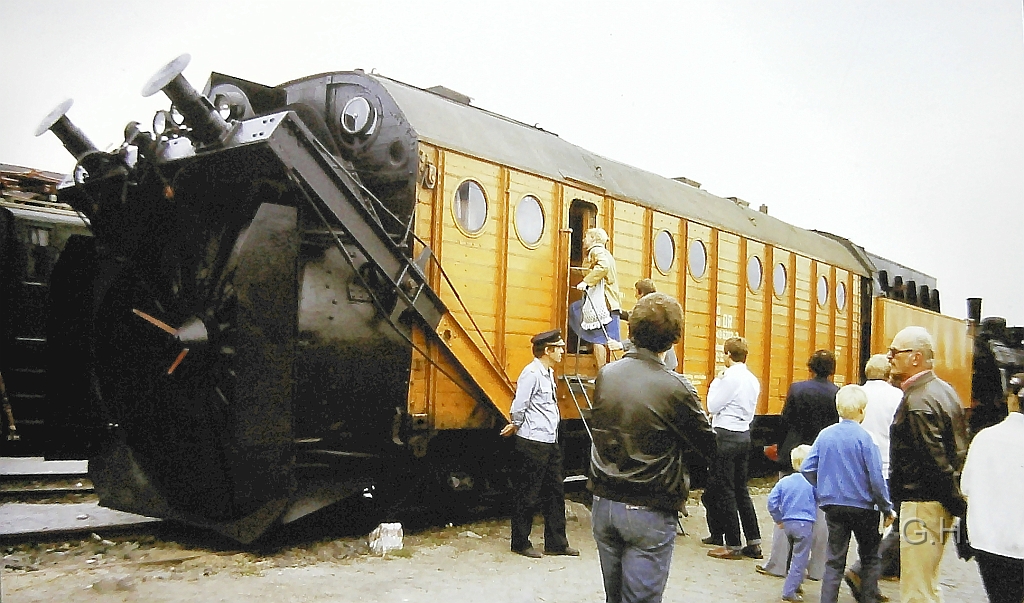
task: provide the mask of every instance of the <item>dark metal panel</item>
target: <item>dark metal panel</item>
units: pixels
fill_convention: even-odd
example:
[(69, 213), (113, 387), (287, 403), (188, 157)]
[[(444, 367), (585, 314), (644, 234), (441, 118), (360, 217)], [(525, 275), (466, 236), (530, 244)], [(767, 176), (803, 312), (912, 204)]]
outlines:
[(236, 515), (247, 513), (275, 498), (287, 499), (296, 486), (291, 474), (293, 369), (296, 322), (298, 309), (296, 272), (299, 242), (296, 208), (264, 203), (259, 208), (252, 222), (241, 236), (228, 266), (234, 266), (232, 285), (238, 302), (235, 322), (233, 370), (237, 376), (231, 403), (234, 410), (231, 428), (233, 432), (225, 451), (226, 477), (233, 486), (234, 511)]

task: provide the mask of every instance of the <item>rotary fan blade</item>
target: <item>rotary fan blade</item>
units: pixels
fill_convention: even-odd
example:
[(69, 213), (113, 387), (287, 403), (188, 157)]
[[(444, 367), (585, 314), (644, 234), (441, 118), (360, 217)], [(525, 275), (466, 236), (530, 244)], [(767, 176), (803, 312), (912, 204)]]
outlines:
[(189, 348), (183, 348), (174, 361), (168, 369), (166, 374), (171, 375), (184, 359), (189, 352)]
[(162, 321), (138, 309), (133, 309), (132, 312), (143, 319), (171, 335), (176, 335), (176, 330)]
[[(188, 322), (180, 329), (174, 329), (162, 321), (138, 309), (132, 309), (133, 313), (175, 337), (180, 341), (183, 341), (183, 334), (189, 334), (196, 329), (195, 324), (198, 323), (203, 335), (203, 341), (205, 341), (205, 328), (198, 319), (193, 319)], [(184, 347), (167, 370), (167, 375), (173, 374), (175, 370), (181, 363), (189, 351), (189, 347)]]

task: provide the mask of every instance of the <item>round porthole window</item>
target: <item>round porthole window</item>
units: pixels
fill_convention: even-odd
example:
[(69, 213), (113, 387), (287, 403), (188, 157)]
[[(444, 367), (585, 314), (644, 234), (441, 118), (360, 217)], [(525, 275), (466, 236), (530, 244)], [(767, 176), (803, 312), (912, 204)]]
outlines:
[(781, 262), (775, 265), (773, 272), (773, 284), (774, 294), (779, 297), (783, 296), (786, 290), (787, 282), (787, 272), (786, 267)]
[(836, 287), (836, 291), (835, 295), (836, 299), (836, 304), (839, 311), (844, 310), (846, 303), (847, 299), (847, 295), (845, 283), (839, 282)]
[(694, 278), (700, 279), (705, 275), (707, 268), (707, 251), (702, 241), (695, 239), (690, 244), (688, 256), (689, 269), (691, 274)]
[(748, 261), (747, 268), (747, 284), (751, 291), (759, 291), (763, 283), (763, 268), (760, 259), (756, 256), (751, 256)]
[(822, 276), (818, 278), (817, 289), (817, 301), (820, 306), (825, 306), (828, 300), (829, 288), (827, 277)]
[(656, 268), (663, 274), (668, 274), (674, 262), (675, 250), (674, 241), (672, 235), (667, 230), (662, 230), (656, 235), (654, 243), (654, 260)]
[(459, 226), (468, 234), (478, 234), (482, 229), (487, 216), (487, 201), (483, 190), (477, 182), (470, 180), (466, 180), (457, 189), (453, 206), (454, 215)]
[(360, 96), (351, 99), (346, 103), (342, 111), (341, 120), (341, 126), (347, 134), (354, 135), (360, 134), (365, 135), (371, 134), (376, 124), (376, 113), (366, 98)]
[(528, 194), (520, 200), (516, 207), (515, 216), (515, 228), (519, 238), (524, 245), (530, 248), (536, 247), (540, 241), (544, 230), (544, 214), (539, 200)]

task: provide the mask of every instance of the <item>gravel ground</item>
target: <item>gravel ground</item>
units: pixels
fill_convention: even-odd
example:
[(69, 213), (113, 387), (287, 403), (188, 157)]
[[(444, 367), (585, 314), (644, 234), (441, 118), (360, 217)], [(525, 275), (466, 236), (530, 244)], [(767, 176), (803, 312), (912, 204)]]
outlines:
[[(554, 557), (532, 560), (510, 553), (508, 519), (496, 519), (405, 534), (404, 548), (382, 557), (371, 555), (363, 538), (335, 539), (284, 547), (268, 552), (230, 550), (146, 537), (123, 536), (107, 539), (97, 534), (80, 541), (24, 545), (4, 549), (6, 566), (2, 577), (3, 601), (10, 603), (70, 600), (76, 601), (165, 602), (188, 601), (293, 601), (300, 602), (352, 601), (469, 603), (474, 602), (598, 602), (604, 600), (599, 565), (590, 526), (589, 511), (580, 503), (568, 502), (570, 543), (583, 551), (579, 558)], [(678, 537), (665, 601), (740, 602), (779, 601), (783, 581), (755, 573), (753, 560), (725, 561), (708, 558), (699, 538), (706, 535), (703, 508), (690, 504), (691, 515), (682, 522), (687, 534)], [(951, 545), (944, 559), (943, 578), (947, 603), (980, 603), (986, 600), (976, 565), (958, 560)], [(765, 506), (765, 487), (754, 487), (755, 500), (766, 536), (772, 533)], [(882, 582), (881, 590), (898, 602), (898, 583)], [(817, 583), (807, 582), (805, 601), (818, 602)], [(839, 601), (853, 603), (852, 595), (844, 588)], [(535, 526), (534, 543), (539, 546), (543, 527)]]

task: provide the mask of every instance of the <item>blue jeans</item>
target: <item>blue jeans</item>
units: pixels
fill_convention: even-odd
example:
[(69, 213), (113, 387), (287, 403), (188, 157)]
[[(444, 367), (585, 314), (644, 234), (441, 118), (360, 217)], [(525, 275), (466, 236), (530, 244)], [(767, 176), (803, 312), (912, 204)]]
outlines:
[(607, 603), (660, 603), (667, 580), (674, 548), (676, 516), (674, 512), (630, 505), (594, 496), (592, 515), (593, 532), (599, 554)]
[(783, 588), (783, 597), (794, 597), (803, 580), (810, 557), (813, 539), (812, 534), (815, 522), (799, 520), (783, 521), (783, 530), (791, 548), (792, 556), (789, 570)]
[[(816, 520), (812, 529), (810, 558), (807, 567), (807, 576), (810, 580), (819, 581), (823, 578), (827, 556), (828, 536), (828, 530), (824, 512), (819, 508), (816, 515)], [(770, 574), (784, 578), (787, 574), (792, 562), (792, 546), (784, 530), (776, 525), (773, 531), (771, 552), (768, 560), (763, 567)]]

